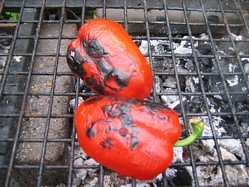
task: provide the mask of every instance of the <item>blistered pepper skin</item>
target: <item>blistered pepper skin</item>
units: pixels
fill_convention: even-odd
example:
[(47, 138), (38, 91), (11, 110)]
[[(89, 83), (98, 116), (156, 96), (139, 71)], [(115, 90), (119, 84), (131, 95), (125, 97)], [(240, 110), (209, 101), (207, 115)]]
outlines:
[(76, 127), (79, 144), (88, 155), (104, 166), (121, 174), (127, 176), (142, 180), (149, 180), (154, 178), (168, 167), (172, 160), (173, 156), (173, 147), (175, 143), (179, 138), (181, 131), (181, 127), (177, 114), (173, 109), (165, 108), (157, 104), (144, 101), (140, 101), (133, 99), (99, 96), (95, 96), (84, 101), (77, 109), (74, 116), (74, 122)]
[(78, 76), (97, 93), (105, 95), (110, 95), (129, 98), (143, 99), (148, 96), (149, 96), (153, 85), (153, 76), (151, 68), (136, 45), (122, 26), (115, 22), (105, 19), (95, 19), (86, 23), (80, 28), (78, 36), (74, 41), (72, 41), (68, 48), (67, 55), (67, 62), (72, 71)]

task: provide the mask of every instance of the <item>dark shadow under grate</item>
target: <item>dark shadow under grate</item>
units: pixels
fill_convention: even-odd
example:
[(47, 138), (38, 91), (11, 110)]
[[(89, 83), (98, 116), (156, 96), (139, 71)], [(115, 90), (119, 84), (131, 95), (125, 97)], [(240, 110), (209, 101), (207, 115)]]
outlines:
[[(0, 11), (3, 16), (0, 20), (0, 174), (0, 186), (42, 186), (46, 185), (61, 186), (92, 186), (96, 185), (105, 186), (182, 186), (249, 185), (248, 165), (249, 153), (249, 90), (249, 1), (223, 1), (219, 0), (205, 1), (175, 1), (167, 0), (144, 1), (134, 0), (116, 1), (108, 0), (80, 1), (76, 0), (34, 1), (25, 0), (21, 1), (3, 0)], [(153, 70), (155, 78), (155, 84), (149, 100), (162, 103), (177, 110), (182, 121), (183, 127), (183, 137), (187, 135), (190, 129), (188, 122), (191, 117), (196, 116), (203, 118), (207, 124), (201, 139), (189, 147), (175, 149), (175, 157), (169, 169), (152, 181), (139, 181), (121, 176), (101, 166), (82, 152), (77, 142), (76, 133), (72, 123), (74, 109), (77, 104), (93, 94), (87, 86), (74, 76), (67, 66), (65, 57), (67, 45), (76, 37), (78, 28), (94, 16), (112, 19), (122, 24), (131, 36), (149, 62)], [(9, 12), (19, 13), (19, 19), (11, 20), (9, 16)]]

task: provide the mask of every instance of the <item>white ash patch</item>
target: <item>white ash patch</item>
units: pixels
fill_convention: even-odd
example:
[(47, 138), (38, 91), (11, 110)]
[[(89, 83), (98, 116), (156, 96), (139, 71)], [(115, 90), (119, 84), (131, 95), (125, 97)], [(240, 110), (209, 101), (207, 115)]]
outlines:
[(230, 87), (236, 86), (239, 82), (239, 78), (238, 75), (233, 75), (235, 76), (231, 76), (228, 80), (227, 78), (226, 80)]
[(168, 76), (170, 77), (167, 77), (163, 83), (163, 86), (169, 88), (176, 88), (176, 83), (177, 85), (176, 80), (173, 76)]
[[(178, 45), (174, 51), (174, 53), (179, 54), (192, 54), (192, 50), (191, 45), (186, 45), (190, 42), (186, 40), (182, 40), (180, 44)], [(188, 39), (188, 36), (184, 36), (183, 39)]]
[(235, 72), (236, 69), (238, 69), (238, 64), (233, 63), (229, 63), (229, 64), (228, 68), (229, 66), (229, 72)]
[(229, 35), (231, 36), (233, 40), (238, 41), (242, 40), (244, 38), (240, 35), (236, 35), (232, 33)]
[(204, 33), (200, 34), (199, 38), (203, 40), (209, 40), (209, 38), (208, 34)]
[(237, 159), (234, 154), (230, 153), (232, 152), (226, 151), (228, 150), (222, 147), (220, 147), (221, 155), (223, 160), (226, 160), (237, 161)]
[(85, 165), (90, 166), (94, 165), (98, 165), (100, 164), (96, 162), (93, 158), (90, 158), (85, 161), (84, 162)]
[(155, 80), (154, 87), (155, 85), (155, 90), (157, 93), (161, 92), (161, 81), (159, 77), (157, 76), (155, 76)]
[(221, 100), (224, 99), (219, 95), (213, 95), (214, 98)]
[(21, 56), (14, 56), (13, 58), (16, 62), (20, 62), (23, 57)]
[(173, 162), (172, 160), (173, 163), (180, 162), (184, 162), (183, 157), (183, 148), (181, 147), (174, 147), (173, 149), (174, 153)]
[[(224, 184), (222, 172), (220, 167), (215, 165), (209, 165), (207, 166), (197, 166), (196, 168), (199, 181), (199, 184), (202, 186), (215, 186), (220, 185), (222, 186)], [(241, 165), (235, 165), (231, 166), (227, 165), (225, 167), (225, 173), (229, 181), (229, 184), (232, 185), (248, 185), (249, 183), (248, 173), (246, 170), (245, 166)]]
[[(221, 154), (223, 160), (237, 161), (239, 156), (243, 161), (245, 158), (245, 156), (242, 150), (243, 150), (240, 141), (235, 139), (219, 139), (218, 141)], [(195, 169), (197, 169), (197, 173), (200, 185), (218, 185), (223, 183), (223, 178), (222, 173), (219, 166), (199, 166)], [(234, 185), (243, 184), (248, 184), (248, 174), (244, 165), (234, 165), (232, 166), (225, 166), (225, 171), (230, 183)], [(217, 152), (216, 154), (215, 144), (214, 140), (210, 139), (211, 140), (201, 140), (203, 146), (202, 151), (199, 149), (195, 150), (194, 153), (199, 160), (203, 162), (218, 161)], [(225, 132), (225, 129), (219, 125), (223, 120), (221, 117), (217, 117), (213, 116), (212, 120), (215, 131), (217, 135), (221, 136), (222, 132)], [(202, 136), (212, 136), (212, 131), (209, 125), (208, 118), (204, 118), (206, 125)]]
[(248, 135), (249, 129), (249, 124), (244, 122), (243, 122), (240, 124), (240, 128), (243, 136), (246, 137)]
[(87, 155), (86, 154), (80, 146), (81, 145), (77, 144), (74, 146), (74, 159), (81, 158), (85, 160), (87, 159)]
[[(161, 98), (163, 102), (164, 102), (166, 106), (170, 108), (174, 108), (180, 104), (179, 96), (177, 95), (162, 95)], [(186, 100), (186, 97), (182, 97), (182, 102)]]
[(142, 40), (141, 45), (140, 43), (139, 49), (143, 55), (148, 55), (148, 44), (147, 40)]
[(75, 57), (75, 53), (76, 52), (72, 51), (70, 52), (70, 56), (74, 58)]
[(249, 58), (241, 58), (241, 61), (248, 61), (249, 63)]
[[(75, 175), (78, 180), (77, 183), (79, 183), (81, 181), (85, 180), (85, 179), (87, 175), (87, 169), (83, 169), (85, 168), (81, 169), (75, 169), (74, 171)], [(85, 161), (81, 158), (77, 158), (74, 162), (74, 165), (77, 166), (82, 166), (84, 162)]]
[[(7, 57), (6, 56), (2, 56), (1, 58), (0, 56), (0, 70), (3, 70), (6, 64)], [(0, 77), (1, 79), (1, 75)]]
[[(176, 175), (177, 170), (173, 168), (168, 168), (166, 171), (166, 177), (169, 178), (174, 178)], [(162, 177), (162, 173), (160, 178), (162, 178), (160, 180), (162, 180), (163, 177)]]
[(196, 167), (198, 179), (200, 185), (203, 186), (207, 186), (222, 185), (224, 184), (223, 179), (221, 168), (215, 165), (209, 165), (207, 166), (198, 166)]
[(249, 148), (249, 138), (247, 138), (245, 144), (246, 142), (246, 144)]
[[(170, 45), (169, 41), (163, 40), (150, 40), (151, 53), (152, 52), (154, 54), (164, 54), (168, 51), (170, 54), (170, 50), (171, 51), (169, 47)], [(147, 40), (142, 40), (140, 45), (139, 48), (139, 49), (143, 55), (148, 55), (148, 49), (149, 51), (148, 42)], [(174, 44), (173, 42), (173, 48), (177, 47), (176, 46), (175, 42)]]
[(195, 92), (196, 90), (196, 85), (195, 81), (199, 81), (197, 77), (197, 80), (192, 77), (188, 77), (188, 79), (187, 77), (185, 83), (186, 87), (186, 91), (191, 92)]
[[(223, 121), (225, 121), (219, 116), (212, 116), (212, 123), (214, 127), (215, 133), (220, 136), (223, 135), (221, 134), (226, 132), (226, 130), (222, 127), (220, 127), (220, 123)], [(213, 136), (212, 130), (210, 126), (209, 118), (208, 117), (204, 117), (201, 119), (203, 119), (205, 123), (205, 127), (203, 132), (202, 135), (203, 136)]]
[[(249, 73), (249, 63), (248, 63), (244, 65), (245, 72), (248, 73)], [(249, 76), (249, 75), (248, 74), (248, 76)]]
[(94, 177), (93, 179), (83, 183), (83, 186), (86, 187), (90, 187), (97, 186), (98, 182), (98, 177)]
[(70, 109), (69, 110), (73, 113), (75, 110), (80, 104), (84, 101), (82, 97), (79, 97), (77, 101), (78, 103), (77, 102), (77, 107), (76, 106), (76, 99), (74, 98), (70, 100)]
[(234, 186), (241, 185), (249, 185), (249, 181), (248, 168), (245, 167), (247, 166), (241, 165), (235, 165), (231, 166), (227, 165), (225, 167), (226, 174), (228, 178), (230, 186), (231, 185), (236, 185)]
[(229, 152), (240, 157), (243, 161), (245, 158), (245, 154), (244, 156), (243, 150), (241, 144), (241, 142), (239, 140), (235, 139), (221, 139), (219, 140), (218, 141), (220, 146), (227, 150)]

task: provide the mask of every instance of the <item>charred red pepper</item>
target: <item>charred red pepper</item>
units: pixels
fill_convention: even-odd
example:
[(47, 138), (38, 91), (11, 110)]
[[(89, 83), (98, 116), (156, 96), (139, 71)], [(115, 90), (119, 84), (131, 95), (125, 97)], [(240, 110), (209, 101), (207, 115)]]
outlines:
[(67, 55), (67, 62), (72, 71), (78, 76), (96, 92), (105, 95), (112, 95), (122, 97), (142, 99), (150, 95), (153, 83), (153, 77), (151, 69), (144, 57), (136, 45), (122, 26), (115, 22), (105, 19), (95, 19), (86, 23), (80, 28), (78, 36), (76, 40), (72, 41), (68, 48)]
[[(173, 109), (165, 108), (157, 104), (145, 101), (140, 101), (133, 99), (128, 99), (111, 97), (95, 96), (84, 101), (77, 109), (75, 113), (74, 120), (76, 127), (79, 143), (85, 152), (91, 157), (104, 166), (117, 172), (123, 175), (129, 176), (137, 179), (146, 180), (152, 179), (162, 172), (168, 167), (172, 160), (173, 154), (173, 147), (180, 137), (181, 131), (181, 127), (177, 114)], [(187, 141), (187, 144), (191, 143), (196, 137), (190, 136)], [(180, 140), (178, 147), (185, 145), (184, 140)], [(203, 127), (195, 136), (203, 130)], [(199, 124), (195, 120), (194, 124)]]

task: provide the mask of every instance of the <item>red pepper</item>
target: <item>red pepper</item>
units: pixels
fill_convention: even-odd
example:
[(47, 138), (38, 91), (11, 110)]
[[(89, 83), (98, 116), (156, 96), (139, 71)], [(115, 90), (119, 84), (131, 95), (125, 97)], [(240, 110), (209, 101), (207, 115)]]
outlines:
[(153, 83), (153, 77), (151, 69), (144, 57), (136, 45), (122, 26), (115, 22), (105, 19), (95, 19), (86, 23), (80, 28), (78, 36), (76, 40), (72, 41), (68, 48), (67, 59), (68, 64), (72, 71), (78, 76), (96, 92), (105, 95), (112, 95), (122, 97), (142, 99), (150, 95)]
[[(84, 101), (77, 109), (75, 113), (74, 120), (76, 127), (79, 143), (85, 152), (91, 157), (104, 166), (117, 172), (123, 175), (129, 176), (137, 179), (146, 180), (152, 179), (167, 168), (171, 162), (173, 157), (173, 147), (179, 138), (181, 133), (181, 126), (176, 112), (172, 109), (166, 108), (154, 103), (132, 99), (99, 96), (95, 96)], [(192, 135), (187, 139), (189, 145), (197, 137)], [(184, 146), (183, 140), (180, 139), (179, 146)], [(200, 135), (204, 127), (202, 127), (198, 133)]]

